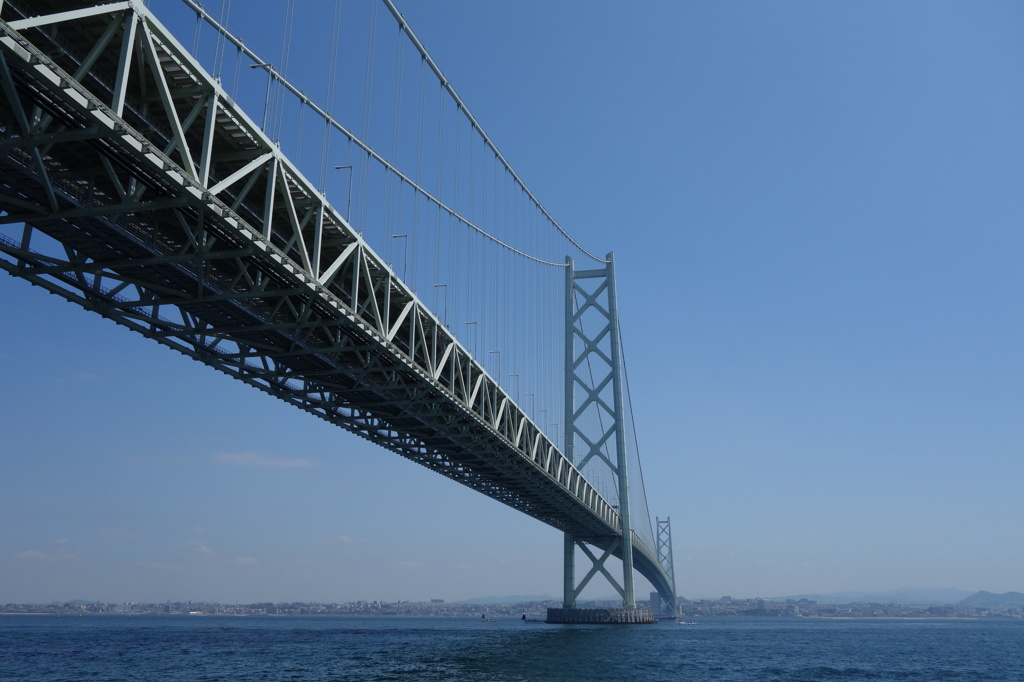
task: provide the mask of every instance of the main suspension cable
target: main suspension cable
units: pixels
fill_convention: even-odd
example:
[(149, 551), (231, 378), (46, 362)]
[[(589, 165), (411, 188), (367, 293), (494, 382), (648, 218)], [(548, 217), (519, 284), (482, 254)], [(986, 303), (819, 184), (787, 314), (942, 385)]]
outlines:
[[(512, 245), (487, 231), (415, 181), (382, 156), (347, 128), (322, 107), (311, 100), (279, 71), (228, 29), (195, 0), (181, 0), (241, 52), (258, 64), (265, 64), (268, 77), (280, 83), (285, 89), (306, 102), (308, 107), (365, 152), (368, 158), (373, 160), (460, 223), (479, 233), (486, 239), (517, 255), (540, 264), (561, 268), (567, 267), (565, 263), (538, 257)], [(383, 0), (399, 19), (403, 31), (413, 42), (428, 65), (441, 80), (442, 88), (454, 97), (459, 109), (464, 112), (471, 124), (502, 164), (508, 170), (546, 218), (571, 243), (584, 254), (599, 262), (607, 262), (584, 248), (555, 221), (512, 169), (472, 116), (433, 61), (389, 1)]]
[(385, 5), (399, 23), (400, 28), (407, 36), (433, 71), (445, 89), (453, 99), (485, 143), (493, 152), (504, 167), (531, 199), (535, 205), (557, 230), (571, 243), (578, 249), (592, 259), (601, 263), (607, 263), (607, 260), (592, 253), (575, 240), (549, 213), (517, 174), (468, 109), (453, 87), (440, 69), (430, 56), (426, 49), (411, 29), (405, 19), (391, 0), (383, 0)]

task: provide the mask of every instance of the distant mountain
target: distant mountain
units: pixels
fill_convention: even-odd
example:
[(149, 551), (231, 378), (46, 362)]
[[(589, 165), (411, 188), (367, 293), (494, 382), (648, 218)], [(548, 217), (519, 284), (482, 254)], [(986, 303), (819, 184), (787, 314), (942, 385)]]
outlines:
[(877, 592), (848, 592), (825, 594), (809, 594), (786, 597), (775, 598), (776, 602), (788, 599), (807, 599), (827, 604), (862, 603), (896, 603), (905, 605), (926, 606), (947, 605), (957, 603), (972, 595), (969, 591), (950, 588), (902, 588), (894, 590)]
[(1008, 606), (1024, 606), (1024, 594), (1017, 592), (1009, 592), (1001, 594), (997, 594), (984, 591), (979, 591), (960, 601), (959, 605), (987, 607)]
[(458, 603), (468, 604), (492, 605), (504, 605), (528, 602), (557, 601), (560, 599), (549, 595), (510, 595), (498, 597), (496, 596), (478, 597), (464, 600)]

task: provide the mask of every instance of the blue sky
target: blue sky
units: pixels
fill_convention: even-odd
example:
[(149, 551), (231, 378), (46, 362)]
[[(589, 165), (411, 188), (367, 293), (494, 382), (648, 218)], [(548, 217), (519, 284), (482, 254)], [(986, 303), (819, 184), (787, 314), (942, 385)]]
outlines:
[[(651, 512), (672, 518), (678, 587), (682, 596), (759, 596), (919, 587), (1024, 591), (1020, 578), (1024, 421), (1023, 303), (1024, 133), (1024, 7), (1014, 2), (745, 2), (528, 2), (403, 3), (400, 8), (475, 115), (546, 207), (590, 249), (616, 253), (621, 317)], [(480, 595), (560, 593), (561, 534), (11, 277), (0, 280), (0, 361), (5, 369), (0, 401), (0, 602), (62, 599), (231, 601), (467, 598)]]

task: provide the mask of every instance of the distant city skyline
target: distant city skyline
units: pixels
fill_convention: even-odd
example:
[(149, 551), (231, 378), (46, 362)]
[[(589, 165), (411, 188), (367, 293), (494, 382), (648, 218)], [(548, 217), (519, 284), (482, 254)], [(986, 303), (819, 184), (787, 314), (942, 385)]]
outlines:
[[(152, 603), (69, 601), (44, 604), (0, 604), (0, 614), (110, 615), (115, 616), (147, 615), (190, 616), (226, 615), (231, 616), (352, 616), (375, 617), (405, 616), (511, 618), (536, 621), (549, 619), (548, 608), (560, 608), (560, 599), (548, 595), (518, 595), (513, 597), (455, 601), (436, 599), (392, 602), (366, 599), (347, 602), (271, 602), (233, 603), (186, 601)], [(687, 618), (701, 617), (808, 618), (914, 619), (971, 618), (1024, 619), (1024, 593), (992, 594), (984, 591), (963, 596), (908, 589), (910, 601), (899, 600), (894, 593), (863, 594), (856, 598), (800, 596), (783, 598), (741, 597), (724, 596), (714, 599), (681, 600), (679, 613), (661, 611), (661, 598), (656, 592), (650, 593), (650, 600), (638, 599), (638, 606), (647, 606), (657, 614)], [(583, 608), (620, 608), (622, 603), (618, 597), (583, 601)]]
[[(773, 601), (800, 600), (812, 600), (829, 604), (839, 604), (861, 602), (888, 602), (906, 605), (941, 605), (958, 603), (969, 598), (979, 598), (1000, 603), (999, 598), (1006, 598), (1008, 603), (1024, 602), (1024, 592), (1013, 590), (1002, 594), (984, 590), (967, 590), (956, 588), (924, 588), (904, 587), (894, 589), (870, 592), (797, 593), (785, 595), (770, 595), (737, 593), (732, 595), (694, 595), (689, 597), (679, 596), (682, 600), (691, 602), (727, 600), (748, 601), (759, 599)], [(446, 599), (419, 596), (398, 601), (416, 603), (477, 604), (486, 605), (557, 601), (562, 597), (549, 593), (536, 594), (518, 594), (460, 597)], [(80, 599), (72, 597), (25, 603), (143, 603), (112, 599)], [(621, 602), (621, 598), (610, 592), (605, 594), (591, 594), (586, 601), (602, 603)], [(225, 600), (169, 599), (161, 602), (149, 602), (145, 603), (186, 602), (226, 604), (233, 603)], [(388, 601), (375, 596), (365, 596), (348, 602), (375, 602)], [(265, 600), (257, 599), (249, 603), (285, 603), (290, 600)], [(332, 603), (331, 600), (313, 600), (308, 603)], [(645, 599), (645, 595), (638, 595), (638, 599)], [(657, 593), (651, 591), (652, 598)]]

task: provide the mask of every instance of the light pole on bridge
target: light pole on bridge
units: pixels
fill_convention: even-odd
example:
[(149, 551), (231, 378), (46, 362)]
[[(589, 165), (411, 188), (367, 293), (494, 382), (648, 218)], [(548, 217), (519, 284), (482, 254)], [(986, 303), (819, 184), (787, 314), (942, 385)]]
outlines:
[(444, 311), (442, 319), (442, 322), (446, 328), (447, 326), (448, 290), (448, 284), (434, 284), (435, 297), (434, 304), (435, 311), (437, 307), (437, 299), (436, 294), (438, 288), (444, 288)]
[(496, 354), (497, 356), (498, 369), (496, 379), (497, 384), (498, 384), (500, 388), (501, 380), (501, 350), (491, 350), (488, 354)]
[(402, 282), (407, 279), (408, 251), (408, 234), (399, 234), (397, 235), (392, 235), (392, 239), (403, 239), (404, 241)]
[(262, 128), (266, 133), (269, 100), (271, 84), (274, 76), (273, 67), (271, 63), (261, 62), (261, 63), (251, 64), (250, 68), (255, 69), (257, 68), (266, 70), (268, 77), (264, 104)]
[(351, 217), (351, 210), (352, 188), (354, 171), (354, 167), (351, 165), (339, 165), (334, 167), (335, 170), (349, 170), (348, 188), (345, 219), (349, 223), (350, 227), (352, 222)]
[[(473, 341), (471, 351), (474, 356), (476, 353), (476, 329), (477, 321), (468, 321), (464, 323), (467, 326), (473, 325)], [(469, 331), (467, 328), (467, 336)]]

